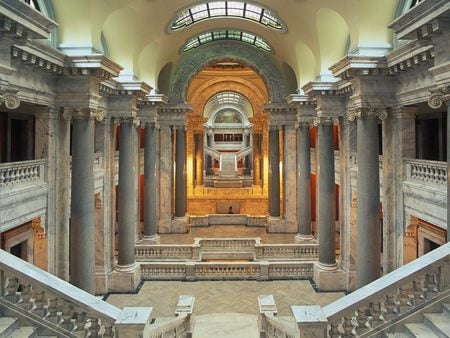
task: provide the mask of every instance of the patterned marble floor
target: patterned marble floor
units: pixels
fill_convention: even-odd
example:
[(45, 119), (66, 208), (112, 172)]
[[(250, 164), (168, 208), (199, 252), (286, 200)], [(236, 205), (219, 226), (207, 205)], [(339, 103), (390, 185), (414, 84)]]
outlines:
[(293, 281), (270, 281), (266, 282), (250, 281), (207, 281), (191, 282), (169, 281), (152, 281), (144, 282), (138, 294), (111, 294), (106, 301), (118, 307), (131, 306), (150, 306), (154, 308), (153, 317), (164, 317), (173, 316), (179, 294), (195, 296), (194, 315), (203, 315), (217, 313), (242, 313), (254, 315), (258, 315), (258, 306), (257, 295), (273, 294), (280, 316), (292, 316), (290, 305), (309, 305), (314, 304), (325, 305), (343, 296), (341, 292), (316, 293), (308, 281), (300, 280)]

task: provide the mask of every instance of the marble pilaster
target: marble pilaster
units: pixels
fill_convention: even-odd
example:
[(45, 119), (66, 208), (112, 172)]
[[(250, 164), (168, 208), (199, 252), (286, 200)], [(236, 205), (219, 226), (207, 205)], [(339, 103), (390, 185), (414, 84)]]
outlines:
[(282, 176), (283, 188), (283, 196), (284, 212), (285, 228), (283, 232), (292, 233), (297, 233), (298, 229), (297, 212), (297, 163), (296, 140), (296, 132), (295, 125), (289, 125), (285, 124), (283, 128), (283, 164), (283, 172)]
[(186, 188), (186, 134), (185, 127), (181, 126), (176, 129), (176, 137), (175, 141), (176, 143), (175, 166), (175, 218), (184, 218), (186, 215), (187, 191)]
[(46, 222), (41, 222), (41, 226), (47, 234), (48, 244), (48, 256), (49, 258), (47, 267), (48, 271), (67, 281), (69, 278), (69, 247), (70, 187), (70, 167), (69, 158), (70, 122), (61, 117), (56, 108), (36, 108), (35, 115), (35, 150), (36, 158), (47, 158), (47, 179), (48, 183), (47, 214), (45, 218)]
[(403, 161), (406, 158), (414, 158), (416, 154), (415, 143), (410, 140), (415, 140), (415, 113), (418, 108), (412, 107), (398, 107), (391, 110), (388, 116), (383, 122), (383, 171), (382, 180), (383, 198), (382, 202), (383, 212), (383, 248), (385, 248), (383, 254), (383, 272), (388, 273), (403, 265), (403, 243), (404, 229), (406, 229), (406, 224), (403, 201), (402, 183), (404, 170)]
[(196, 133), (195, 136), (195, 164), (196, 162), (195, 171), (195, 184), (198, 185), (203, 185), (203, 166), (204, 168), (203, 159), (203, 139), (204, 141), (203, 133)]
[(260, 185), (261, 183), (261, 134), (253, 134), (253, 184), (256, 185)]
[(280, 170), (279, 163), (280, 159), (279, 152), (279, 131), (278, 127), (272, 127), (269, 131), (269, 197), (269, 216), (272, 218), (280, 218), (281, 215), (280, 210)]
[(159, 208), (160, 212), (158, 233), (171, 233), (171, 225), (173, 205), (173, 199), (172, 195), (173, 191), (173, 142), (172, 127), (169, 125), (161, 124), (160, 131), (160, 148), (159, 167), (160, 175), (159, 188), (160, 204)]

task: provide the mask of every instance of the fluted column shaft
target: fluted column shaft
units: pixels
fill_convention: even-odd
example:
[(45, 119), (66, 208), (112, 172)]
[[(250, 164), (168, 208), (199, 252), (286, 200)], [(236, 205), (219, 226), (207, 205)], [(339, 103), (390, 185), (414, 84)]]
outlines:
[(327, 120), (322, 120), (318, 126), (318, 218), (319, 240), (319, 263), (323, 267), (327, 267), (332, 268), (336, 266), (335, 253), (335, 178), (333, 136), (332, 122)]
[(157, 200), (158, 188), (157, 190), (158, 183), (156, 175), (157, 157), (158, 140), (159, 132), (154, 124), (147, 124), (145, 133), (144, 158), (144, 237), (151, 237), (157, 235)]
[(175, 217), (185, 217), (186, 211), (186, 200), (187, 196), (186, 191), (186, 177), (185, 173), (186, 153), (186, 133), (184, 127), (176, 129), (176, 157), (175, 180)]
[(119, 164), (118, 205), (118, 263), (119, 267), (132, 267), (135, 263), (135, 259), (134, 248), (136, 231), (137, 213), (138, 207), (136, 197), (136, 191), (138, 175), (137, 168), (137, 163), (135, 159), (137, 136), (136, 127), (131, 119), (126, 119), (121, 122), (120, 130), (119, 153)]
[(297, 170), (298, 180), (297, 189), (298, 211), (298, 231), (299, 237), (307, 239), (312, 238), (311, 229), (311, 178), (310, 141), (309, 123), (300, 123), (297, 132)]
[(70, 266), (70, 280), (72, 284), (92, 294), (95, 294), (95, 215), (94, 192), (94, 175), (93, 171), (94, 163), (94, 131), (95, 123), (93, 119), (87, 118), (73, 119), (72, 150), (71, 205)]
[(357, 155), (358, 167), (357, 190), (357, 274), (356, 288), (359, 288), (371, 282), (380, 276), (380, 260), (381, 238), (380, 213), (379, 161), (378, 128), (377, 119), (374, 117), (362, 117), (357, 120)]
[(279, 131), (277, 128), (269, 129), (269, 174), (270, 172), (269, 181), (269, 215), (272, 217), (280, 217), (280, 179), (279, 156)]

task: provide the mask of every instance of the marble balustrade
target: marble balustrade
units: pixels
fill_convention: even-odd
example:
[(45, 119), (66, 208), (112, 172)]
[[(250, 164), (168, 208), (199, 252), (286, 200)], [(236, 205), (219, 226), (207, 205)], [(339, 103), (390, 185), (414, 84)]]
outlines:
[(218, 239), (214, 238), (196, 238), (193, 244), (189, 245), (155, 244), (136, 244), (135, 249), (136, 260), (142, 262), (151, 261), (178, 260), (192, 260), (201, 261), (203, 257), (210, 253), (219, 252), (223, 253), (223, 259), (227, 258), (231, 259), (243, 253), (248, 253), (252, 256), (251, 260), (297, 260), (310, 261), (317, 260), (319, 252), (317, 243), (273, 244), (262, 244), (260, 238), (222, 238)]
[[(29, 323), (46, 331), (51, 335), (74, 337), (84, 336), (88, 335), (92, 337), (109, 337), (120, 336), (120, 332), (130, 332), (135, 336), (140, 336), (146, 326), (150, 326), (152, 308), (126, 308), (122, 310), (106, 302), (99, 300), (94, 296), (0, 249), (0, 264), (1, 286), (0, 305), (20, 317), (24, 317)], [(126, 322), (129, 317), (139, 318), (131, 325)]]
[[(292, 307), (299, 329), (309, 327), (313, 324), (311, 318), (316, 318), (317, 329), (314, 337), (336, 337), (377, 336), (392, 326), (400, 322), (411, 314), (433, 302), (441, 300), (448, 296), (450, 289), (450, 242), (409, 263), (340, 299), (322, 308), (315, 306), (307, 307), (303, 306), (297, 307)], [(327, 327), (328, 335), (322, 335)], [(321, 318), (325, 318), (325, 322)]]
[(200, 262), (196, 261), (184, 262), (172, 262), (174, 261), (160, 262), (155, 261), (153, 262), (140, 262), (142, 280), (186, 280), (190, 281), (201, 280), (272, 280), (295, 279), (311, 279), (313, 276), (313, 261), (291, 261), (287, 262), (267, 261), (243, 262), (226, 261), (210, 262)]

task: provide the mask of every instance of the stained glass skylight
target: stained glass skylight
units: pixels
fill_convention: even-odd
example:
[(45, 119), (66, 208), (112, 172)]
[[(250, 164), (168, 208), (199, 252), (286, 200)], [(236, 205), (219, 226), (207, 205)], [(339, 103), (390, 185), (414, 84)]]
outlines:
[(242, 41), (249, 44), (254, 46), (267, 52), (271, 52), (273, 50), (268, 43), (262, 38), (251, 33), (241, 31), (237, 30), (218, 30), (216, 31), (210, 31), (202, 33), (188, 40), (181, 50), (182, 52), (186, 52), (199, 46), (205, 44), (209, 42), (220, 40), (235, 40)]
[(230, 17), (246, 19), (259, 23), (275, 30), (286, 30), (285, 26), (275, 13), (258, 5), (240, 1), (213, 1), (195, 5), (180, 11), (173, 20), (170, 26), (170, 30), (179, 30), (197, 22), (207, 19), (225, 17)]

